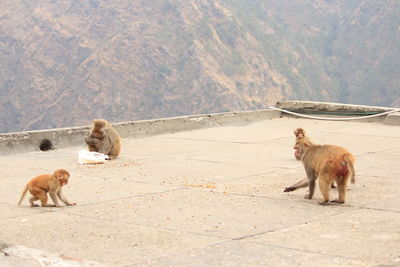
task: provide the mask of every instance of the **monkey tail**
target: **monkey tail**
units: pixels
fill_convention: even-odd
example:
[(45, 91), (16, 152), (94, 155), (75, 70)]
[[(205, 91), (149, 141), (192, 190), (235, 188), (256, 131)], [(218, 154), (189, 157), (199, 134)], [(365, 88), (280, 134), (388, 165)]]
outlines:
[(351, 154), (347, 154), (343, 156), (343, 161), (345, 162), (349, 172), (350, 172), (351, 183), (354, 184), (355, 184), (355, 172), (353, 164), (354, 159), (352, 155)]
[(28, 188), (28, 184), (27, 184), (24, 189), (21, 195), (21, 197), (18, 203), (18, 205), (20, 205), (25, 197), (25, 196), (27, 192), (29, 187)]

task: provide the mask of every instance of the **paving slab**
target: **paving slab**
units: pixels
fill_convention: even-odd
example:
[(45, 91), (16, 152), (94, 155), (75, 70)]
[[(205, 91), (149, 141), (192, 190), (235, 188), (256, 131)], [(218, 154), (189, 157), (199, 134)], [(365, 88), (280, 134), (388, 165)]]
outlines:
[[(398, 127), (374, 122), (345, 122), (282, 118), (266, 121), (260, 121), (244, 126), (225, 126), (139, 138), (124, 139), (122, 152), (119, 158), (99, 165), (77, 165), (78, 151), (85, 147), (77, 146), (45, 152), (20, 153), (0, 156), (1, 183), (0, 192), (0, 242), (23, 246), (42, 251), (45, 259), (45, 252), (54, 253), (57, 259), (74, 259), (74, 266), (83, 266), (88, 259), (109, 266), (348, 266), (392, 265), (400, 262), (400, 224), (400, 170), (398, 166), (400, 146), (400, 131)], [(318, 188), (313, 200), (304, 199), (307, 188), (284, 194), (283, 189), (305, 177), (303, 164), (293, 158), (294, 130), (302, 126), (315, 143), (328, 143), (344, 146), (356, 156), (356, 185), (350, 185), (346, 204), (321, 206), (317, 202), (320, 195)], [(69, 183), (63, 190), (69, 201), (78, 202), (77, 206), (57, 208), (30, 208), (26, 199), (21, 206), (16, 205), (25, 184), (36, 175), (53, 172), (57, 168), (67, 169), (72, 175)], [(20, 257), (21, 253), (11, 251), (7, 257), (0, 248), (0, 265), (18, 263), (22, 264), (38, 263), (38, 258)], [(331, 189), (331, 198), (336, 197), (337, 189)]]
[(381, 201), (376, 201), (366, 204), (365, 207), (387, 211), (400, 212), (400, 198), (397, 194), (397, 196), (391, 198), (385, 199)]
[(308, 266), (316, 267), (325, 266), (368, 266), (371, 262), (364, 260), (358, 260), (346, 258), (338, 256), (326, 255), (310, 251), (289, 249), (282, 247), (275, 247), (262, 243), (254, 242), (247, 240), (237, 240), (233, 241), (228, 241), (209, 246), (203, 248), (193, 249), (189, 251), (146, 261), (134, 266), (191, 266), (194, 262), (196, 266)]
[[(292, 201), (272, 198), (252, 197), (214, 192), (210, 189), (181, 189), (173, 191), (133, 198), (107, 202), (96, 205), (80, 206), (73, 209), (68, 209), (68, 213), (84, 216), (94, 217), (104, 220), (114, 220), (172, 230), (181, 231), (225, 238), (236, 239), (284, 228), (349, 210), (351, 207), (337, 205), (328, 209), (312, 202), (298, 203), (294, 205)], [(131, 210), (130, 214), (123, 211), (127, 209)]]
[(366, 209), (352, 210), (345, 214), (340, 214), (321, 219), (322, 220), (306, 223), (292, 228), (265, 234), (250, 238), (252, 241), (266, 243), (275, 246), (315, 252), (324, 255), (338, 256), (358, 260), (365, 260), (377, 263), (383, 263), (389, 259), (399, 258), (400, 246), (400, 213)]
[(186, 250), (213, 244), (222, 241), (217, 238), (161, 229), (151, 228), (126, 222), (120, 222), (113, 220), (99, 220), (85, 216), (80, 216), (68, 214), (65, 209), (34, 216), (30, 216), (26, 219), (17, 218), (0, 220), (2, 227), (9, 230), (2, 233), (2, 239), (28, 247), (32, 247), (63, 255), (71, 255), (75, 258), (93, 260), (109, 264), (124, 265), (134, 262), (141, 262), (154, 255), (162, 256)]
[[(284, 188), (300, 180), (305, 176), (303, 168), (288, 170), (282, 170), (266, 174), (229, 181), (216, 182), (214, 191), (230, 194), (236, 194), (253, 197), (261, 197), (285, 199), (295, 201), (313, 203), (322, 197), (317, 187), (312, 201), (304, 198), (308, 191), (308, 188), (300, 189), (296, 191), (288, 193), (283, 193)], [(343, 205), (348, 206), (357, 207), (371, 203), (379, 202), (385, 200), (398, 196), (398, 187), (399, 179), (391, 177), (357, 176), (356, 184), (350, 184), (347, 193), (347, 202)], [(330, 189), (330, 196), (333, 200), (338, 197), (338, 189)], [(276, 177), (280, 177), (278, 182)]]

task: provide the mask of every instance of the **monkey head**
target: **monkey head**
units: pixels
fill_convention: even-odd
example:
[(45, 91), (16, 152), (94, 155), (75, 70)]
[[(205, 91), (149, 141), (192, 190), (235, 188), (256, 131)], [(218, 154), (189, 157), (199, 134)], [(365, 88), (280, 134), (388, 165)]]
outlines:
[(297, 128), (294, 132), (294, 134), (296, 137), (297, 138), (301, 138), (305, 137), (305, 131), (301, 128)]
[(92, 131), (103, 133), (104, 133), (104, 132), (106, 125), (106, 121), (101, 119), (95, 119), (94, 121), (93, 119)]
[(96, 119), (94, 120), (93, 121), (92, 127), (91, 129), (90, 136), (97, 139), (103, 139), (105, 131), (106, 125), (106, 121), (101, 119)]
[(60, 181), (61, 185), (62, 186), (68, 184), (68, 180), (70, 176), (69, 172), (63, 169), (59, 169), (55, 171), (54, 174), (53, 174), (56, 179)]

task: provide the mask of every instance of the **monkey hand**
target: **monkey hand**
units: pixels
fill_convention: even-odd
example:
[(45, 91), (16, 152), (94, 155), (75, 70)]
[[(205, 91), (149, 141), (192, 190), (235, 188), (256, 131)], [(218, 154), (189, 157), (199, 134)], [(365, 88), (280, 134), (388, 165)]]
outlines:
[(90, 137), (85, 138), (85, 140), (86, 144), (91, 145), (96, 145), (100, 143), (101, 141), (97, 138), (89, 136)]
[(284, 190), (284, 192), (290, 192), (296, 190), (296, 188), (294, 187), (286, 187)]
[(68, 203), (67, 206), (72, 206), (76, 205), (76, 203)]

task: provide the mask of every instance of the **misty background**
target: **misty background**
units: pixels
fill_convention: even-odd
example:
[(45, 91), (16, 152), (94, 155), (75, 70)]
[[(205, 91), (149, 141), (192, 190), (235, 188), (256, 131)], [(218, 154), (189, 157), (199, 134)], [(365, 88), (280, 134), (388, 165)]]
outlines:
[(103, 118), (113, 122), (193, 114), (265, 108), (281, 100), (306, 100), (400, 107), (400, 0), (153, 0), (149, 1), (113, 0), (80, 0), (58, 1), (3, 0), (0, 12), (0, 132), (7, 132), (84, 125), (88, 125), (93, 118)]

